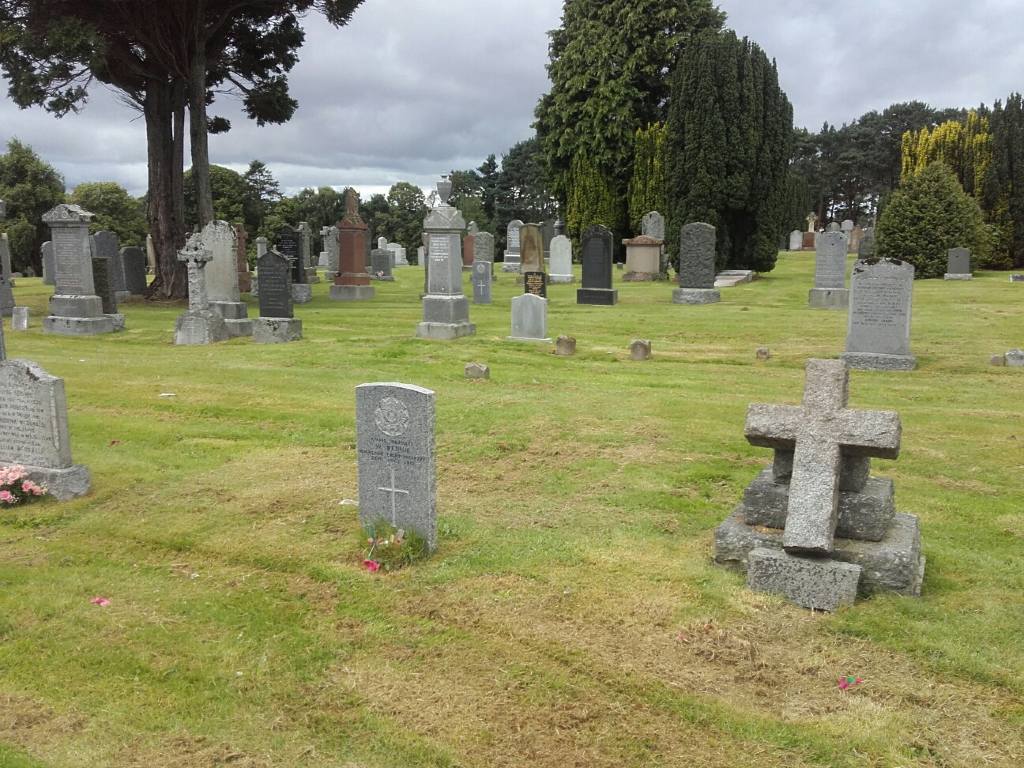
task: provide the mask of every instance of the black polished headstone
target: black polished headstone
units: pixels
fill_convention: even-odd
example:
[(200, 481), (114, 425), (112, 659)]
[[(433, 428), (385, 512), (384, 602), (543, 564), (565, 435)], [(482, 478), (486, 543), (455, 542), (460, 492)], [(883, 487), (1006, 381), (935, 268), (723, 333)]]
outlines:
[(148, 289), (146, 276), (147, 264), (146, 253), (143, 248), (135, 246), (122, 248), (121, 253), (125, 276), (126, 290), (133, 295), (144, 295)]
[(102, 302), (102, 310), (104, 314), (117, 314), (117, 305), (111, 273), (111, 260), (107, 258), (91, 258), (95, 295), (99, 296)]
[(581, 258), (582, 266), (582, 288), (577, 291), (577, 304), (612, 306), (617, 303), (617, 291), (612, 289), (613, 235), (605, 226), (595, 225), (586, 230), (583, 237)]
[[(292, 282), (298, 284), (303, 284), (307, 281), (305, 271), (302, 261), (302, 239), (301, 234), (290, 227), (285, 225), (279, 232), (275, 241), (275, 250), (289, 261), (292, 271)], [(262, 293), (262, 284), (259, 285), (260, 291)]]
[(523, 277), (524, 281), (524, 294), (531, 294), (539, 296), (543, 298), (547, 298), (547, 289), (548, 277), (546, 273), (541, 271), (539, 272), (529, 271), (524, 273)]
[(294, 269), (287, 258), (274, 251), (270, 251), (257, 260), (258, 276), (258, 293), (260, 317), (293, 318), (292, 276)]

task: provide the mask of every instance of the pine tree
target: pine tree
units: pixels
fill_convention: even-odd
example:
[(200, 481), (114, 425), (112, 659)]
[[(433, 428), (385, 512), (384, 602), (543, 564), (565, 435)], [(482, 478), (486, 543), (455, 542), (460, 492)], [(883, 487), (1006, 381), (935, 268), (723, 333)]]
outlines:
[(1015, 268), (1024, 267), (1024, 100), (1019, 92), (1007, 98), (1005, 105), (999, 102), (995, 104), (991, 118), (993, 141), (993, 161), (991, 172), (987, 175), (984, 195), (985, 207), (992, 211), (992, 224), (996, 231), (997, 242), (992, 245), (1005, 260), (1005, 266)]
[(687, 223), (703, 221), (717, 228), (717, 268), (749, 268), (764, 273), (774, 268), (783, 216), (786, 178), (793, 137), (792, 106), (779, 86), (777, 69), (757, 45), (728, 31), (701, 33), (690, 42), (673, 75), (672, 103), (667, 128), (666, 165), (669, 241)]
[(629, 206), (631, 231), (636, 235), (641, 232), (643, 218), (648, 212), (657, 211), (662, 213), (666, 210), (665, 185), (664, 145), (666, 131), (664, 124), (658, 123), (637, 131), (635, 140), (633, 172), (629, 187)]
[(614, 193), (608, 180), (593, 161), (583, 153), (573, 158), (569, 178), (568, 188), (569, 192), (566, 210), (567, 230), (575, 252), (581, 253), (583, 233), (590, 227), (599, 224), (611, 229), (615, 235), (614, 227), (618, 217), (617, 204)]

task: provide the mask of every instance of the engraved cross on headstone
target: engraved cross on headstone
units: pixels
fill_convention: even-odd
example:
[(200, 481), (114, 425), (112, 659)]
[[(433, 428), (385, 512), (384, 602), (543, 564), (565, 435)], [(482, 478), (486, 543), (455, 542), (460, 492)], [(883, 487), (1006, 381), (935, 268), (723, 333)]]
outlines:
[(187, 243), (184, 249), (180, 250), (177, 257), (179, 261), (185, 261), (188, 269), (189, 289), (189, 307), (191, 311), (207, 311), (209, 307), (206, 285), (205, 270), (206, 264), (213, 260), (213, 255), (212, 251), (205, 249), (197, 236), (193, 236)]
[(807, 364), (802, 406), (751, 404), (744, 433), (752, 445), (794, 452), (786, 525), (783, 540), (785, 551), (796, 554), (827, 555), (833, 552), (838, 506), (838, 496), (843, 458), (857, 457), (863, 460), (853, 464), (862, 468), (871, 457), (896, 459), (900, 449), (901, 425), (898, 413), (848, 409), (849, 370), (843, 360), (811, 360)]
[(397, 516), (396, 495), (399, 494), (409, 495), (409, 491), (397, 489), (396, 484), (394, 467), (390, 467), (390, 487), (379, 487), (378, 490), (391, 494), (392, 525), (397, 527)]

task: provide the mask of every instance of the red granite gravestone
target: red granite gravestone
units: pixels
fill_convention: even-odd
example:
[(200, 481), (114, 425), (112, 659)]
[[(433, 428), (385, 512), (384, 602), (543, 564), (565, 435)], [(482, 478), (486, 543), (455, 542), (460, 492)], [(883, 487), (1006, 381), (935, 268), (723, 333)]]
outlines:
[(463, 238), (463, 267), (466, 268), (471, 269), (475, 258), (475, 237), (472, 235), (468, 235)]
[(331, 292), (331, 299), (345, 301), (369, 299), (374, 298), (374, 290), (370, 285), (370, 277), (366, 270), (366, 240), (369, 229), (358, 214), (358, 200), (353, 189), (349, 189), (346, 199), (346, 215), (337, 225), (339, 232), (339, 273), (335, 279)]

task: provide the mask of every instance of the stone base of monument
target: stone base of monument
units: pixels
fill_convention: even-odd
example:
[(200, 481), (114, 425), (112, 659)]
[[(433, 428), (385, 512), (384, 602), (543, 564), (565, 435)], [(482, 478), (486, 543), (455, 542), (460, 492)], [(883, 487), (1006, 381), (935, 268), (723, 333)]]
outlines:
[(952, 274), (948, 273), (944, 275), (944, 280), (949, 281), (970, 281), (973, 279), (973, 275), (968, 273), (966, 274)]
[(260, 317), (252, 319), (252, 336), (255, 343), (263, 344), (284, 343), (302, 340), (302, 320), (298, 318), (284, 318)]
[(651, 282), (656, 281), (660, 278), (657, 273), (634, 271), (630, 271), (623, 274), (621, 278), (622, 282)]
[(231, 337), (225, 321), (219, 314), (209, 311), (190, 310), (177, 317), (174, 338), (174, 345), (203, 345), (227, 340)]
[(525, 342), (544, 344), (552, 344), (553, 340), (550, 338), (531, 338), (523, 337), (509, 336), (505, 338), (512, 341)]
[(119, 304), (130, 301), (132, 297), (131, 292), (127, 291), (114, 291), (115, 301)]
[(422, 339), (451, 340), (476, 334), (476, 324), (468, 322), (451, 324), (445, 323), (424, 322), (417, 325), (416, 332), (417, 337)]
[(321, 282), (320, 278), (317, 273), (316, 269), (306, 269), (307, 284), (318, 284)]
[(220, 316), (224, 319), (229, 335), (233, 338), (252, 336), (253, 330), (252, 322), (248, 317), (248, 305), (242, 302), (227, 302), (209, 301), (210, 311)]
[(24, 468), (32, 481), (46, 488), (50, 494), (58, 501), (68, 501), (86, 495), (90, 490), (91, 486), (89, 469), (85, 466), (77, 465), (63, 469), (44, 468), (25, 465)]
[(42, 318), (42, 329), (44, 333), (72, 336), (91, 336), (114, 332), (114, 324), (111, 316), (102, 314), (98, 317), (76, 317), (50, 316)]
[[(860, 566), (862, 570), (857, 590), (859, 596), (864, 597), (883, 592), (892, 592), (911, 597), (919, 597), (924, 574), (925, 559), (921, 553), (919, 521), (915, 515), (896, 514), (886, 535), (879, 543), (842, 538), (835, 538), (835, 549), (829, 560)], [(748, 569), (750, 553), (759, 547), (782, 552), (784, 530), (746, 524), (746, 507), (741, 503), (730, 517), (715, 531), (715, 564), (745, 573)]]
[(112, 322), (113, 332), (123, 332), (125, 329), (125, 318), (123, 314), (118, 313), (116, 314), (106, 314), (105, 317), (110, 318), (111, 322)]
[(371, 286), (332, 285), (330, 288), (330, 301), (352, 301), (371, 300), (375, 298), (375, 288)]
[(335, 279), (340, 273), (333, 271), (324, 271), (324, 280), (329, 283), (333, 283)]
[(577, 305), (613, 306), (617, 305), (618, 291), (614, 289), (581, 288), (577, 290)]
[(379, 276), (371, 274), (370, 281), (395, 282), (395, 277), (388, 275)]
[(811, 609), (833, 612), (843, 605), (851, 605), (855, 603), (862, 570), (860, 566), (828, 559), (794, 556), (782, 551), (757, 547), (748, 554), (747, 587), (752, 591), (780, 595), (796, 605)]
[(858, 370), (916, 371), (916, 357), (911, 355), (895, 355), (842, 352), (839, 357), (846, 362), (849, 368)]
[(548, 280), (549, 284), (568, 284), (575, 283), (576, 279), (574, 275), (562, 275), (550, 274)]
[(513, 272), (517, 273), (520, 271), (521, 259), (521, 255), (512, 255), (506, 254), (504, 262), (502, 264), (502, 272)]
[(849, 306), (849, 289), (821, 289), (815, 288), (810, 290), (809, 295), (809, 307), (814, 308), (821, 308), (835, 310), (847, 310)]
[(717, 303), (720, 301), (721, 297), (720, 291), (713, 289), (698, 289), (680, 288), (673, 291), (673, 303), (685, 305), (701, 305)]

